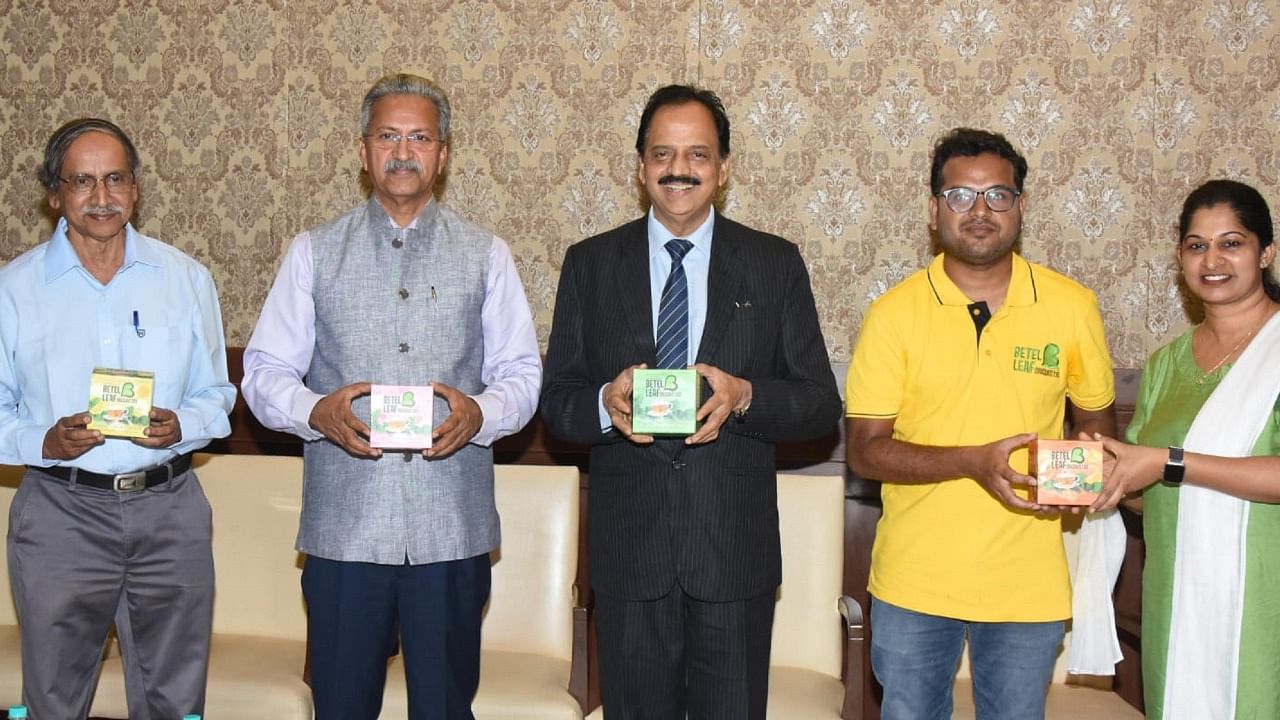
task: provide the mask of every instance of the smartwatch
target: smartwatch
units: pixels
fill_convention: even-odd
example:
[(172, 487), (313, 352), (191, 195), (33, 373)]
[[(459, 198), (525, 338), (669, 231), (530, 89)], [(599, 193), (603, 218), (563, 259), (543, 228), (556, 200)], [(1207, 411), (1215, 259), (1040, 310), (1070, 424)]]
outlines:
[(1183, 448), (1175, 446), (1169, 446), (1168, 450), (1169, 454), (1164, 469), (1162, 480), (1166, 485), (1179, 486), (1183, 483), (1185, 472), (1184, 452)]

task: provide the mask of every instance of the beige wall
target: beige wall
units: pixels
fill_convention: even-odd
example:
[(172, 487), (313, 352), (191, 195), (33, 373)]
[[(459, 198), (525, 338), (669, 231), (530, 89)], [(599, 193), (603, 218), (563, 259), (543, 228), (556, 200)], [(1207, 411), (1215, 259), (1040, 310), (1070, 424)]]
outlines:
[(734, 126), (732, 178), (724, 204), (728, 215), (799, 242), (810, 268), (832, 359), (845, 360), (868, 302), (927, 258), (926, 177), (931, 140), (953, 125), (968, 124), (1003, 131), (1029, 156), (1025, 252), (1098, 290), (1117, 365), (1132, 367), (1185, 326), (1172, 260), (1176, 212), (1188, 188), (1211, 176), (1241, 177), (1280, 205), (1280, 8), (1275, 0), (981, 0), (880, 0), (467, 1), (351, 2), (287, 0), (37, 3), (0, 0), (0, 32), (6, 52), (0, 87), (0, 190), (4, 211), (0, 258), (11, 258), (45, 238), (50, 228), (34, 173), (49, 132), (75, 115), (103, 115), (125, 126), (140, 147), (144, 163), (140, 227), (210, 264), (219, 283), (230, 344), (246, 342), (286, 244), (296, 232), (353, 206), (361, 197), (355, 126), (360, 96), (375, 77), (400, 69), (434, 77), (451, 93), (456, 117), (444, 200), (506, 238), (513, 247), (545, 343), (560, 263), (567, 244), (638, 215), (641, 205), (634, 174), (634, 130), (643, 100), (659, 84), (680, 80), (709, 86), (724, 97)]

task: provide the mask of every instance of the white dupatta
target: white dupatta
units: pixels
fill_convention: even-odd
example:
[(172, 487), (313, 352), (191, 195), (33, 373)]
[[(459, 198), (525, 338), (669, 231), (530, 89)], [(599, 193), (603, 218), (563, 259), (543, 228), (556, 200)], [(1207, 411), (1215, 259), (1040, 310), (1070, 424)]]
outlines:
[[(1249, 502), (1211, 489), (1188, 484), (1179, 490), (1171, 622), (1164, 692), (1164, 719), (1169, 720), (1230, 720), (1235, 711), (1244, 592)], [(1280, 313), (1266, 323), (1199, 411), (1183, 444), (1187, 451), (1226, 457), (1249, 457), (1280, 395)]]

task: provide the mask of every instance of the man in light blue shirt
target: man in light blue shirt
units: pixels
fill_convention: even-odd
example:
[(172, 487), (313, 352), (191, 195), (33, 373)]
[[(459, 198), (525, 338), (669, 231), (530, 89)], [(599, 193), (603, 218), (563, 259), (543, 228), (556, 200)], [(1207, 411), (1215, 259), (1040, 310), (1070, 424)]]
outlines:
[[(50, 138), (39, 174), (51, 207), (62, 216), (51, 238), (0, 269), (0, 463), (28, 466), (10, 510), (8, 554), (12, 590), (22, 629), (23, 701), (37, 719), (87, 716), (107, 634), (114, 618), (124, 654), (130, 718), (173, 718), (203, 711), (213, 593), (210, 507), (191, 468), (191, 452), (226, 434), (236, 389), (229, 383), (219, 301), (209, 270), (177, 249), (137, 232), (129, 223), (138, 195), (139, 155), (124, 131), (106, 120), (82, 119), (66, 123)], [(89, 428), (90, 374), (98, 367), (155, 373), (152, 406), (144, 438), (123, 439)]]

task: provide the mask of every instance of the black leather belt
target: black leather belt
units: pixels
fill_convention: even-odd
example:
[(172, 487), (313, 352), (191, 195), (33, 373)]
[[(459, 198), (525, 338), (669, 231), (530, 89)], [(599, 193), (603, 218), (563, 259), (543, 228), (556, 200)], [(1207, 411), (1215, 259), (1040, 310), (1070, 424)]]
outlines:
[(188, 471), (192, 464), (192, 455), (188, 453), (160, 465), (144, 470), (113, 475), (96, 473), (64, 466), (42, 467), (31, 468), (70, 482), (75, 472), (75, 483), (95, 488), (120, 492), (135, 492), (164, 483), (170, 479)]

